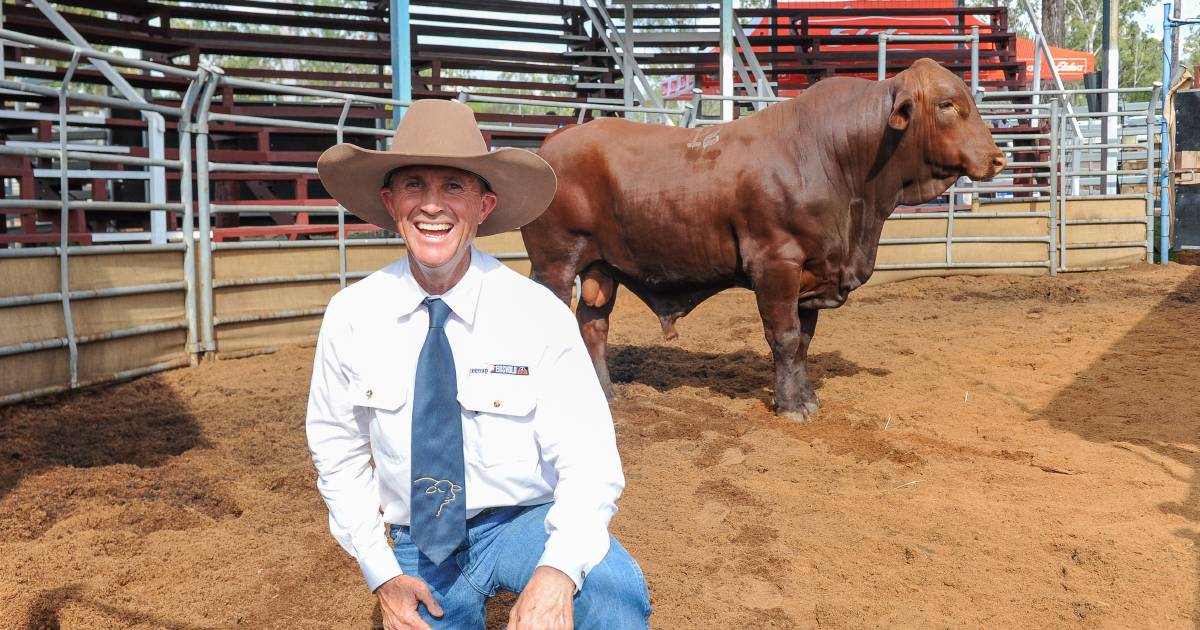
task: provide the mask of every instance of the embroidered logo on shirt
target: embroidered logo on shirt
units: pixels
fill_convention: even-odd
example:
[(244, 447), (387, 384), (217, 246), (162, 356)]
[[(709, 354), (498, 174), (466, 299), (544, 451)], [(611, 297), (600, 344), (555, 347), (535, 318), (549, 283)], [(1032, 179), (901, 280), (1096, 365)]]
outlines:
[(495, 364), (491, 366), (491, 373), (499, 374), (518, 375), (526, 376), (529, 375), (529, 370), (528, 366), (524, 366), (500, 364)]
[(455, 483), (450, 480), (438, 480), (431, 477), (423, 477), (415, 480), (414, 485), (423, 481), (430, 482), (430, 486), (425, 490), (426, 494), (441, 493), (447, 495), (440, 504), (434, 518), (439, 517), (446, 506), (457, 499), (457, 494), (464, 488), (460, 485)]
[(472, 374), (485, 374), (489, 373), (489, 369), (485, 367), (483, 368), (470, 368), (469, 373)]

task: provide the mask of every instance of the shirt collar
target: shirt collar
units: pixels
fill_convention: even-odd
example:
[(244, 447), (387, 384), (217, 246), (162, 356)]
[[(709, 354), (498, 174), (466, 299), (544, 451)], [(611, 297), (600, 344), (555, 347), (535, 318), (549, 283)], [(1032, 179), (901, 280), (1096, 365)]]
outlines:
[[(452, 313), (472, 327), (477, 309), (486, 262), (483, 255), (472, 245), (470, 249), (471, 262), (464, 276), (452, 287), (439, 297), (450, 307)], [(417, 282), (411, 270), (409, 258), (406, 256), (397, 262), (391, 272), (400, 282), (395, 296), (398, 317), (407, 317), (420, 308), (424, 299), (430, 295)]]

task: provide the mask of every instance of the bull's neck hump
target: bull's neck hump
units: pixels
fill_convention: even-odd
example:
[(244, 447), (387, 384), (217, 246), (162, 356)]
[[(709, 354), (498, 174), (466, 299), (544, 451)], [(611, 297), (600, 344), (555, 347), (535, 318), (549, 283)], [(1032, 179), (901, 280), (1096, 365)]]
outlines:
[(841, 178), (844, 188), (850, 197), (864, 198), (870, 206), (895, 200), (896, 194), (880, 176), (886, 180), (897, 164), (886, 165), (893, 160), (897, 146), (890, 145), (888, 121), (892, 106), (891, 80), (882, 82), (854, 79), (826, 86), (819, 83), (799, 97), (785, 104), (790, 105), (789, 117), (795, 130), (791, 140), (797, 154), (822, 161), (825, 173)]

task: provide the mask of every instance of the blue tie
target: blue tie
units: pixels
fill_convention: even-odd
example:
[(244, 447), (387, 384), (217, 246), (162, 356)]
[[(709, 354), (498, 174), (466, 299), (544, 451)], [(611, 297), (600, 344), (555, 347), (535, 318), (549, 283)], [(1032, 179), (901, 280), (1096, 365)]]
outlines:
[(424, 555), (435, 564), (440, 564), (448, 558), (466, 537), (466, 513), (465, 472), (461, 410), (457, 397), (456, 372), (452, 352), (444, 330), (450, 309), (440, 298), (426, 298), (423, 302), (429, 310), (429, 329), (417, 363), (413, 410), (411, 444), (411, 472), (413, 479), (410, 508), (410, 536)]

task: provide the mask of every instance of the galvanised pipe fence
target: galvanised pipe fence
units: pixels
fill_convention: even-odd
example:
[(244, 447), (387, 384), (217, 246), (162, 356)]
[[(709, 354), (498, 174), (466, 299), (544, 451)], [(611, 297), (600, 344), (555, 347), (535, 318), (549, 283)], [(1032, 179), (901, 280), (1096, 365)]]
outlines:
[[(0, 311), (38, 305), (61, 304), (64, 335), (0, 345), (0, 362), (17, 355), (66, 349), (70, 356), (69, 379), (0, 395), (0, 404), (107, 381), (128, 378), (227, 354), (223, 339), (254, 326), (301, 324), (320, 316), (329, 295), (397, 256), (404, 242), (385, 226), (371, 226), (347, 217), (345, 209), (323, 196), (314, 168), (315, 156), (333, 140), (383, 149), (391, 135), (392, 110), (411, 103), (372, 96), (234, 78), (211, 66), (184, 70), (0, 29), (0, 40), (68, 53), (72, 59), (59, 86), (0, 80), (0, 90), (57, 100), (58, 146), (0, 144), (0, 156), (57, 161), (59, 200), (3, 199), (0, 209), (59, 210), (57, 246), (0, 248), (0, 261), (58, 257), (58, 289), (29, 294), (0, 294)], [(1128, 105), (1119, 114), (1092, 114), (1077, 106), (1070, 114), (1062, 104), (1081, 92), (978, 92), (978, 107), (1010, 165), (992, 182), (959, 181), (935, 203), (898, 210), (885, 229), (877, 268), (883, 275), (1005, 272), (1054, 273), (1108, 268), (1088, 262), (1084, 253), (1135, 248), (1140, 258), (1153, 259), (1155, 109)], [(78, 122), (71, 105), (155, 113), (168, 119), (179, 150), (170, 159), (134, 156), (105, 145), (74, 146), (69, 132)], [(178, 201), (161, 203), (71, 199), (72, 161), (162, 170), (179, 179)], [(720, 122), (704, 116), (704, 104), (725, 99), (751, 105), (785, 100), (780, 98), (712, 96), (699, 93), (678, 107), (630, 107), (462, 93), (460, 100), (482, 113), (521, 108), (576, 111), (580, 121), (601, 113), (647, 119), (673, 116), (682, 127), (696, 127)], [(177, 101), (140, 101), (71, 90), (71, 78), (81, 63), (96, 60), (188, 80), (187, 89)], [(161, 243), (71, 244), (71, 211), (171, 213), (180, 226)], [(79, 346), (166, 331), (187, 331), (180, 358), (80, 378)], [(159, 252), (182, 254), (176, 278), (130, 286), (72, 288), (72, 259)], [(182, 318), (78, 334), (72, 302), (182, 292)], [(558, 126), (481, 123), (481, 130), (496, 137), (544, 137)], [(1123, 120), (1121, 142), (1096, 142), (1089, 122), (1105, 115)], [(1120, 235), (1079, 241), (1078, 232), (1132, 225), (1142, 230), (1135, 238)], [(516, 264), (527, 259), (518, 237), (511, 236), (492, 254)], [(298, 301), (250, 298), (259, 306), (246, 308), (247, 296), (284, 296), (289, 291), (310, 293)], [(1108, 194), (1098, 179), (1108, 177), (1122, 186), (1147, 186)], [(1103, 168), (1099, 150), (1115, 152), (1117, 168)], [(1112, 202), (1117, 210), (1087, 214), (1094, 205)], [(241, 137), (257, 138), (253, 150), (238, 146)], [(330, 266), (307, 264), (316, 256), (329, 256)], [(11, 115), (46, 114), (29, 110), (4, 110)], [(1125, 212), (1132, 200), (1139, 209), (1135, 215)], [(247, 189), (259, 199), (247, 202)]]
[[(69, 54), (71, 59), (57, 87), (0, 79), (0, 87), (10, 92), (6, 100), (19, 101), (27, 95), (57, 99), (57, 149), (37, 144), (0, 145), (0, 155), (57, 161), (58, 200), (0, 199), (0, 210), (59, 210), (59, 237), (56, 247), (14, 248), (0, 249), (0, 259), (6, 262), (33, 258), (56, 257), (58, 261), (58, 290), (33, 294), (8, 294), (0, 299), (0, 309), (5, 311), (53, 303), (61, 305), (62, 335), (0, 346), (0, 359), (66, 348), (69, 365), (64, 382), (48, 384), (29, 390), (0, 394), (0, 405), (35, 396), (187, 365), (187, 357), (111, 372), (89, 370), (87, 376), (81, 376), (80, 355), (82, 346), (175, 330), (187, 330), (186, 350), (194, 353), (198, 322), (195, 307), (194, 277), (183, 270), (190, 268), (195, 255), (190, 240), (191, 231), (184, 228), (182, 243), (164, 243), (72, 246), (72, 212), (89, 211), (156, 212), (182, 213), (182, 225), (190, 225), (194, 211), (191, 192), (191, 161), (187, 159), (189, 136), (178, 123), (189, 118), (196, 103), (201, 72), (184, 70), (0, 29), (0, 38), (17, 44), (32, 45)], [(180, 155), (177, 159), (142, 157), (111, 152), (111, 147), (76, 145), (69, 142), (72, 128), (81, 121), (68, 113), (70, 102), (156, 114), (177, 121)], [(71, 160), (175, 171), (180, 175), (180, 202), (172, 203), (72, 200), (70, 179), (90, 179), (98, 175), (87, 169), (71, 169)], [(178, 105), (167, 105), (72, 90), (72, 79), (83, 61), (96, 65), (109, 63), (188, 79), (193, 82)], [(72, 290), (71, 280), (75, 267), (96, 256), (120, 254), (141, 254), (159, 252), (183, 252), (183, 264), (177, 281), (128, 286)], [(181, 291), (184, 295), (184, 317), (176, 320), (82, 333), (77, 330), (73, 307), (81, 301)], [(19, 109), (0, 113), (15, 118), (32, 112)]]

